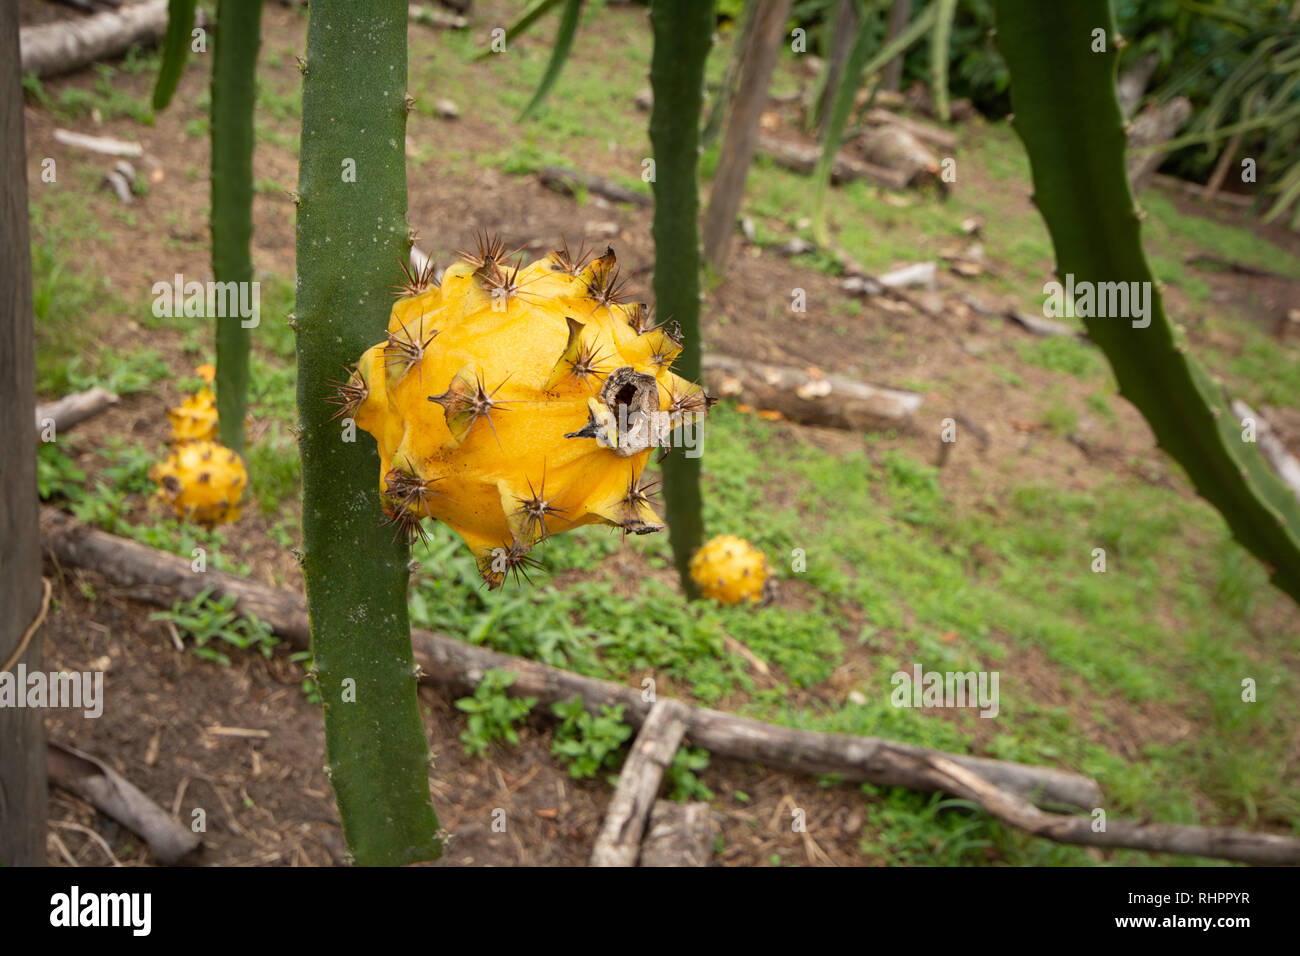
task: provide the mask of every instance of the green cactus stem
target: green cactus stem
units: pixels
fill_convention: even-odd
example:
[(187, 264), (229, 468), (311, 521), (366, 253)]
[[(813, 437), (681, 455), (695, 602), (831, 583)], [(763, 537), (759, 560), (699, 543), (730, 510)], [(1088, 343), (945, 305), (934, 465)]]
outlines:
[(1106, 353), (1122, 392), (1145, 416), (1161, 447), (1182, 465), (1198, 492), (1221, 512), (1235, 537), (1269, 568), (1274, 585), (1300, 601), (1300, 502), (1270, 469), (1255, 445), (1243, 439), (1243, 425), (1230, 413), (1219, 390), (1188, 353), (1188, 347), (1166, 315), (1140, 240), (1141, 213), (1136, 208), (1125, 169), (1126, 134), (1115, 92), (1119, 40), (1109, 0), (996, 0), (997, 41), (1010, 69), (1014, 125), (1031, 159), (1035, 201), (1052, 235), (1060, 281), (1072, 274), (1074, 283), (1146, 283), (1151, 295), (1145, 328), (1118, 316), (1084, 318), (1089, 337)]
[(167, 27), (161, 48), (161, 62), (153, 93), (152, 104), (155, 111), (161, 111), (169, 105), (185, 65), (192, 40), (192, 33), (195, 21), (196, 0), (169, 0)]
[[(698, 381), (701, 375), (700, 312), (700, 251), (698, 167), (705, 62), (711, 46), (715, 20), (713, 0), (652, 0), (650, 14), (653, 33), (651, 80), (653, 95), (650, 135), (655, 164), (653, 233), (655, 244), (654, 289), (658, 315), (678, 322), (684, 334), (684, 347), (676, 365), (677, 373), (689, 381)], [(698, 594), (689, 572), (690, 557), (703, 541), (700, 458), (689, 458), (679, 449), (663, 461), (663, 490), (671, 547), (684, 591), (692, 597)]]
[[(251, 256), (253, 183), (254, 111), (262, 0), (219, 0), (216, 15), (216, 31), (211, 86), (211, 218), (213, 274), (218, 283), (251, 283), (253, 279)], [(216, 346), (215, 385), (219, 433), (222, 444), (243, 455), (245, 442), (245, 420), (250, 372), (250, 331), (238, 309), (231, 315), (214, 317)]]
[(328, 764), (348, 848), (359, 865), (392, 865), (437, 858), (442, 852), (428, 785), (429, 748), (419, 711), (406, 601), (409, 553), (406, 541), (385, 527), (374, 482), (380, 464), (374, 441), (334, 420), (333, 381), (373, 342), (385, 336), (395, 269), (407, 254), (405, 154), (408, 4), (403, 0), (313, 0), (310, 13), (303, 92), (297, 235), (298, 394), (303, 482), (303, 560), (317, 681), (323, 701)]

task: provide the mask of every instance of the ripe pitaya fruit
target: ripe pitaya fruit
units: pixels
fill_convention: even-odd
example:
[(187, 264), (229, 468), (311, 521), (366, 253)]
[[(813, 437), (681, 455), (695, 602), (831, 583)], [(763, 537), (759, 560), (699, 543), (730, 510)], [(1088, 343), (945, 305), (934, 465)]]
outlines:
[(653, 324), (648, 307), (630, 302), (611, 249), (595, 260), (565, 247), (526, 266), (515, 265), (500, 239), (483, 236), (474, 253), (465, 253), (436, 282), (431, 265), (408, 275), (391, 313), (387, 338), (366, 350), (336, 394), (340, 412), (377, 439), (381, 459), (380, 492), (387, 519), (413, 538), (424, 535), (420, 519), (430, 515), (455, 529), (471, 549), (490, 588), (536, 564), (529, 551), (548, 535), (599, 522), (639, 534), (662, 530), (642, 474), (653, 447), (668, 447), (674, 426), (694, 427), (713, 402), (700, 387), (673, 374), (669, 367), (682, 348), (673, 328)]

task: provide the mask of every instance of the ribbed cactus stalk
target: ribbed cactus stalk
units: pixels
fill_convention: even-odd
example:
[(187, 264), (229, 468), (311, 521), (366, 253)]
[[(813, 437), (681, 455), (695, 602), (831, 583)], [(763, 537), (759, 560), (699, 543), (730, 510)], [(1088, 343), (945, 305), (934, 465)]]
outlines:
[(706, 413), (710, 401), (702, 389), (670, 371), (682, 347), (673, 327), (656, 326), (646, 305), (632, 302), (611, 248), (595, 259), (565, 247), (526, 266), (515, 264), (499, 238), (483, 235), (476, 250), (464, 253), (435, 283), (432, 267), (408, 276), (390, 316), (386, 337), (366, 350), (333, 397), (337, 417), (349, 417), (375, 438), (379, 448), (378, 490), (388, 522), (409, 537), (423, 536), (422, 518), (434, 517), (456, 530), (475, 554), (481, 575), (493, 589), (509, 574), (527, 577), (533, 547), (552, 534), (599, 522), (641, 535), (662, 529), (643, 470), (654, 447), (666, 447), (683, 417)]
[[(1149, 313), (1136, 323), (1125, 317), (1085, 317), (1088, 335), (1106, 354), (1123, 394), (1144, 414), (1162, 448), (1183, 466), (1199, 493), (1221, 512), (1236, 538), (1269, 567), (1274, 584), (1300, 601), (1300, 504), (1270, 469), (1254, 444), (1243, 440), (1243, 430), (1166, 315), (1140, 240), (1141, 214), (1134, 203), (1125, 168), (1126, 133), (1115, 93), (1119, 41), (1109, 0), (996, 0), (997, 41), (1010, 69), (1014, 124), (1031, 158), (1035, 202), (1051, 231), (1061, 283), (1071, 276), (1076, 289), (1087, 283), (1146, 283), (1151, 292)], [(1099, 48), (1097, 30), (1104, 30), (1104, 53)]]
[[(692, 382), (701, 376), (700, 309), (700, 249), (698, 171), (704, 68), (715, 28), (714, 0), (652, 0), (650, 14), (653, 33), (651, 80), (653, 95), (650, 135), (655, 164), (653, 237), (655, 242), (654, 291), (659, 315), (677, 322), (686, 337), (677, 365), (679, 374)], [(665, 510), (675, 562), (683, 590), (692, 597), (698, 592), (690, 576), (689, 561), (703, 537), (700, 458), (674, 453), (662, 465)]]
[[(255, 73), (260, 41), (261, 0), (218, 0), (211, 86), (211, 207), (212, 263), (215, 280), (220, 283), (248, 283), (254, 280), (250, 250), (252, 226)], [(216, 396), (222, 443), (241, 454), (244, 450), (250, 355), (250, 328), (244, 325), (245, 318), (237, 314), (216, 317)]]
[(390, 865), (436, 858), (441, 850), (428, 786), (429, 748), (419, 711), (406, 601), (409, 553), (406, 542), (384, 527), (374, 483), (380, 464), (374, 444), (332, 419), (332, 379), (372, 343), (384, 337), (389, 316), (391, 271), (407, 254), (405, 155), (408, 4), (403, 0), (314, 0), (311, 7), (304, 74), (297, 238), (298, 389), (303, 483), (303, 559), (317, 681), (323, 701), (328, 766), (349, 850), (359, 864)]

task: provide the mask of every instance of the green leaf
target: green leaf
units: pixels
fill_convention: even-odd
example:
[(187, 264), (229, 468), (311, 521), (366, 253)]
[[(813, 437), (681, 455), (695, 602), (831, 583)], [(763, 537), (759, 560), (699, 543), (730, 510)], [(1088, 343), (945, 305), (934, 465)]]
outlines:
[(168, 19), (161, 51), (161, 63), (153, 94), (153, 109), (160, 112), (168, 106), (173, 96), (189, 52), (195, 20), (196, 0), (169, 0)]
[[(539, 0), (533, 6), (526, 11), (514, 24), (507, 28), (504, 39), (507, 51), (511, 42), (518, 36), (522, 34), (535, 22), (559, 4), (563, 0)], [(496, 51), (489, 49), (475, 58), (481, 60), (494, 55)]]
[(933, 31), (931, 33), (931, 66), (933, 90), (936, 112), (939, 119), (946, 122), (950, 119), (948, 73), (951, 31), (957, 0), (937, 0), (935, 5), (936, 15)]
[(519, 117), (520, 121), (529, 118), (545, 98), (561, 72), (570, 52), (580, 19), (583, 0), (567, 0), (557, 31), (549, 62), (542, 80), (534, 95)]

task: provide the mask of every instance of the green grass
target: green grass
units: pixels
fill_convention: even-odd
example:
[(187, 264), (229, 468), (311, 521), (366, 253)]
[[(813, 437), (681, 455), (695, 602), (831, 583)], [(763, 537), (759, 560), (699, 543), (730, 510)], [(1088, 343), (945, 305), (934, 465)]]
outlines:
[(1091, 379), (1104, 373), (1107, 368), (1104, 357), (1094, 346), (1067, 336), (1051, 336), (1017, 341), (1017, 350), (1022, 361), (1083, 380)]
[(143, 125), (153, 125), (154, 115), (149, 97), (126, 91), (116, 80), (120, 72), (138, 75), (147, 68), (147, 61), (129, 54), (121, 69), (110, 64), (102, 63), (92, 64), (97, 77), (90, 89), (71, 85), (64, 86), (57, 95), (51, 94), (36, 76), (29, 74), (24, 77), (23, 84), (29, 99), (35, 104), (50, 111), (59, 121), (72, 122), (96, 116), (102, 121), (127, 118)]
[(267, 435), (250, 444), (247, 450), (247, 466), (250, 490), (260, 512), (268, 518), (277, 516), (289, 501), (296, 499), (301, 486), (301, 473), (296, 441), (276, 422)]

